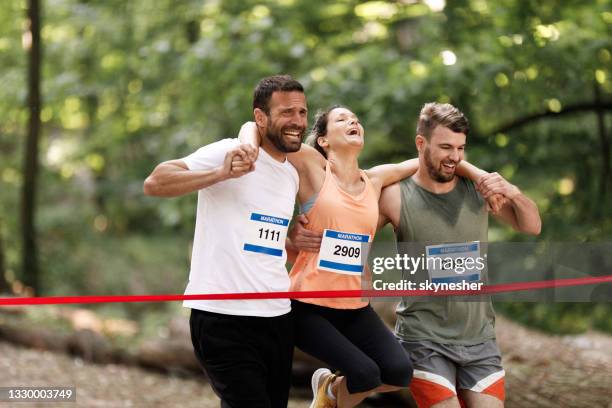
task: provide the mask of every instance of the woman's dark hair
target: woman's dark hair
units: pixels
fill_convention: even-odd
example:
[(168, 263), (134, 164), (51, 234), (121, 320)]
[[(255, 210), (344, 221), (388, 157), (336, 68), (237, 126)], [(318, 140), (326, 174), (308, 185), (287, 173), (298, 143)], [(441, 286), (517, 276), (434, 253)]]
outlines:
[(306, 144), (307, 144), (313, 147), (327, 159), (327, 154), (322, 146), (318, 145), (318, 138), (326, 136), (327, 132), (327, 128), (329, 117), (330, 112), (338, 108), (347, 108), (342, 105), (336, 104), (324, 110), (319, 110), (315, 116), (314, 124), (309, 135), (306, 140)]

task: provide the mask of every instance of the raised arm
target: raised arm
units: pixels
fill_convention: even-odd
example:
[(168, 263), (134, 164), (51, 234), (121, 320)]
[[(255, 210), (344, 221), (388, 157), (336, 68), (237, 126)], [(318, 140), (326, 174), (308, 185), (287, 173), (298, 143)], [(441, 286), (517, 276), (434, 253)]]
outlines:
[(209, 170), (190, 170), (184, 160), (173, 160), (164, 162), (159, 164), (146, 179), (144, 183), (144, 193), (147, 195), (161, 197), (176, 197), (208, 187), (219, 182), (232, 178), (239, 177), (253, 170), (253, 163), (249, 158), (244, 146), (237, 146), (226, 153), (223, 163), (221, 165)]
[(462, 159), (458, 164), (456, 172), (459, 176), (470, 179), (476, 184), (479, 180), (483, 176), (489, 173), (485, 171)]
[(250, 145), (258, 149), (261, 145), (261, 136), (255, 122), (250, 121), (244, 123), (241, 127), (238, 137), (241, 143)]
[[(458, 175), (472, 180), (476, 185), (489, 173), (464, 160), (462, 160), (457, 167), (457, 173)], [(495, 216), (499, 213), (505, 204), (507, 200), (502, 194), (495, 193), (483, 198), (486, 198), (488, 208)]]
[[(287, 154), (287, 158), (290, 162), (300, 173), (309, 166), (325, 167), (325, 159), (317, 150), (310, 146), (302, 143), (300, 150), (296, 152)], [(247, 122), (242, 125), (239, 134), (239, 138), (242, 143), (258, 147), (261, 146), (261, 135), (255, 122)]]
[(419, 166), (419, 158), (414, 158), (395, 164), (385, 164), (376, 166), (366, 171), (367, 175), (374, 184), (380, 189), (400, 181), (415, 174)]
[(516, 230), (527, 234), (538, 235), (541, 231), (541, 218), (536, 204), (530, 199), (522, 193), (518, 187), (510, 183), (497, 173), (491, 173), (482, 177), (477, 187), (485, 199), (495, 194), (501, 194), (508, 200), (497, 215), (500, 220), (511, 225)]

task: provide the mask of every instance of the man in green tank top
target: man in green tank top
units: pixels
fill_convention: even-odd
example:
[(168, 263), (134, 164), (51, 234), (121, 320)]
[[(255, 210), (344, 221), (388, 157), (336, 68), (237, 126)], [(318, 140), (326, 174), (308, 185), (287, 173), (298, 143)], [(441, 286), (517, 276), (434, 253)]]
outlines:
[[(496, 173), (483, 173), (477, 185), (455, 174), (456, 165), (463, 159), (469, 125), (463, 113), (450, 104), (427, 103), (422, 109), (418, 120), (416, 142), (420, 165), (415, 175), (385, 189), (380, 198), (380, 226), (390, 221), (395, 229), (399, 252), (415, 257), (425, 254), (427, 261), (421, 270), (404, 272), (403, 278), (411, 281), (450, 282), (474, 282), (483, 280), (487, 272), (485, 267), (457, 275), (458, 269), (434, 267), (429, 261), (446, 254), (482, 257), (486, 252), (488, 216), (485, 200), (497, 193), (505, 198), (504, 204), (495, 215), (518, 231), (536, 235), (540, 232), (541, 222), (537, 206), (515, 186)], [(469, 300), (445, 297), (417, 301), (408, 297), (402, 299), (397, 308), (396, 334), (413, 359), (414, 377), (410, 387), (419, 407), (459, 408), (461, 399), (469, 408), (492, 407), (503, 407), (504, 395), (504, 371), (501, 365), (501, 356), (495, 341), (494, 312), (490, 299)]]

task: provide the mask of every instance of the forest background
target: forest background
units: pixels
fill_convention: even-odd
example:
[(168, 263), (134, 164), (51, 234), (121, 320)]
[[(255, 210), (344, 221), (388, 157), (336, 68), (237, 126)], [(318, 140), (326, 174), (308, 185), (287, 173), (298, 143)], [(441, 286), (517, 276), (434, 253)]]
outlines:
[[(143, 196), (142, 182), (158, 162), (185, 156), (204, 144), (236, 135), (241, 124), (252, 117), (251, 99), (254, 85), (264, 76), (288, 72), (304, 84), (311, 113), (335, 103), (346, 104), (359, 115), (366, 130), (366, 146), (361, 163), (363, 167), (415, 157), (415, 120), (422, 105), (427, 101), (452, 102), (468, 115), (472, 128), (467, 151), (469, 160), (486, 170), (499, 172), (536, 201), (543, 217), (543, 233), (536, 238), (522, 236), (500, 224), (492, 224), (490, 241), (607, 242), (612, 235), (612, 166), (610, 162), (612, 118), (612, 9), (609, 1), (462, 0), (338, 1), (307, 0), (246, 1), (104, 0), (3, 0), (0, 15), (0, 292), (16, 296), (126, 295), (182, 293), (187, 279), (195, 216), (196, 194), (172, 200)], [(612, 333), (612, 315), (609, 303), (504, 303), (496, 306), (513, 319), (553, 333), (579, 333), (593, 328)], [(98, 313), (138, 320), (146, 327), (159, 325), (181, 311), (179, 303), (92, 305)], [(379, 239), (392, 239), (389, 229)]]

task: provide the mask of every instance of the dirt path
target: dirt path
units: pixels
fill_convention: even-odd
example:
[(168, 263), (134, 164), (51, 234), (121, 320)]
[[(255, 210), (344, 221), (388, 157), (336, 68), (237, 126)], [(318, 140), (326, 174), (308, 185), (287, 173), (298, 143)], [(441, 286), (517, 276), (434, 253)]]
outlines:
[[(612, 408), (612, 336), (594, 332), (576, 336), (553, 336), (531, 330), (502, 318), (498, 318), (497, 331), (498, 342), (503, 353), (507, 385), (507, 408), (553, 407), (558, 408)], [(77, 390), (77, 403), (49, 404), (6, 403), (0, 401), (0, 408), (13, 406), (17, 408), (36, 407), (179, 407), (217, 408), (219, 404), (209, 385), (200, 378), (178, 378), (133, 367), (84, 363), (81, 359), (50, 352), (24, 348), (0, 341), (0, 386), (74, 386)], [(293, 389), (294, 397), (289, 404), (289, 408), (308, 408), (309, 390)]]
[[(21, 408), (34, 407), (85, 407), (89, 408), (102, 407), (106, 408), (123, 407), (176, 407), (219, 408), (219, 402), (208, 384), (198, 379), (171, 377), (137, 368), (114, 365), (100, 365), (85, 363), (80, 359), (59, 354), (22, 348), (0, 341), (0, 386), (76, 386), (77, 403), (14, 403), (0, 402), (0, 408), (9, 407)], [(310, 401), (293, 399), (288, 406), (292, 408), (307, 408)]]
[(503, 362), (506, 374), (507, 407), (604, 408), (612, 408), (612, 337), (601, 333), (589, 332), (581, 335), (565, 336), (553, 336), (532, 330), (498, 317), (497, 328), (497, 338), (503, 357)]

